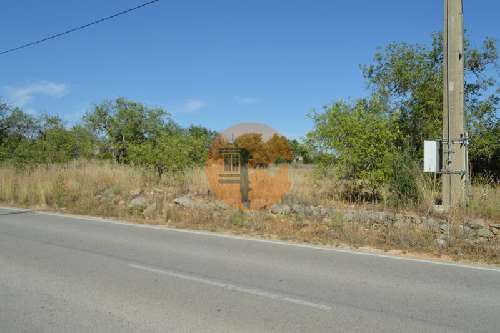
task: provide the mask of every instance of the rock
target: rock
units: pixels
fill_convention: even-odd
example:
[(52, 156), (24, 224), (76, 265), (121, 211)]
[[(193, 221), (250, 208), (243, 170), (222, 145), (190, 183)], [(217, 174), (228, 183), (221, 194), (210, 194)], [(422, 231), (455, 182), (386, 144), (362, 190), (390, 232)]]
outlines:
[(184, 196), (174, 199), (174, 203), (180, 206), (187, 208), (195, 208), (196, 204), (194, 200), (191, 197), (187, 196)]
[(178, 205), (185, 208), (192, 209), (203, 209), (207, 210), (222, 209), (227, 209), (228, 206), (223, 203), (219, 202), (208, 202), (210, 203), (195, 200), (188, 195), (184, 195), (186, 196), (179, 197), (175, 199), (174, 200), (174, 204)]
[(487, 239), (483, 238), (475, 238), (471, 239), (466, 239), (465, 242), (470, 245), (473, 246), (477, 246), (483, 244), (488, 241)]
[(217, 210), (226, 210), (230, 209), (230, 206), (224, 202), (220, 201), (216, 201), (212, 203), (213, 208)]
[(438, 247), (443, 248), (447, 246), (447, 240), (442, 238), (438, 238), (437, 240), (436, 238), (436, 242), (438, 246)]
[(277, 215), (284, 215), (295, 214), (302, 217), (306, 216), (317, 217), (322, 217), (324, 218), (330, 216), (334, 216), (338, 212), (333, 208), (327, 208), (320, 206), (308, 206), (300, 204), (295, 203), (290, 206), (286, 204), (275, 204), (269, 209), (270, 213)]
[(444, 214), (449, 210), (448, 207), (441, 205), (433, 205), (433, 211), (438, 214)]
[(489, 239), (494, 237), (494, 233), (487, 229), (479, 229), (477, 232), (477, 236), (481, 238), (485, 238)]
[(321, 206), (311, 206), (309, 210), (311, 216), (320, 217), (324, 217), (328, 215), (328, 210), (325, 208)]
[(300, 216), (305, 216), (307, 214), (307, 210), (305, 206), (298, 204), (293, 204), (291, 207), (292, 212)]
[(500, 236), (500, 228), (492, 228), (494, 227), (490, 228), (490, 231), (496, 236)]
[(143, 214), (143, 215), (145, 218), (149, 218), (154, 217), (156, 210), (156, 203), (152, 203), (144, 209)]
[(368, 211), (363, 210), (357, 211), (352, 210), (345, 213), (345, 217), (347, 221), (362, 222), (376, 224), (391, 224), (397, 221), (394, 217), (384, 212)]
[(332, 207), (328, 207), (330, 208), (327, 208), (327, 215), (330, 217), (336, 217), (339, 213), (339, 212), (336, 208)]
[(471, 234), (472, 230), (469, 226), (465, 225), (459, 225), (458, 227), (461, 234), (467, 236), (469, 236)]
[(320, 216), (321, 214), (321, 209), (319, 207), (311, 206), (307, 208), (308, 215), (315, 217)]
[(285, 204), (282, 205), (276, 204), (270, 208), (270, 212), (273, 214), (278, 215), (287, 215), (291, 213), (292, 213), (292, 208), (289, 206)]
[(143, 196), (139, 196), (137, 197), (136, 197), (130, 201), (129, 206), (131, 208), (137, 208), (146, 207), (147, 205), (147, 201), (145, 197)]
[(475, 230), (485, 229), (487, 224), (485, 220), (481, 219), (473, 219), (465, 223), (472, 229)]
[(372, 217), (374, 222), (381, 224), (393, 224), (398, 221), (397, 220), (396, 216), (393, 214), (382, 212), (372, 212)]
[(129, 192), (130, 197), (134, 198), (139, 196), (144, 193), (142, 189), (135, 189)]
[(500, 236), (500, 224), (494, 224), (490, 225), (490, 231), (496, 236)]
[(418, 225), (422, 224), (422, 219), (420, 216), (416, 215), (405, 215), (399, 214), (395, 216), (395, 219), (401, 223), (407, 224)]
[(490, 227), (492, 229), (499, 230), (500, 232), (500, 224), (491, 224)]
[(435, 218), (433, 217), (428, 217), (424, 219), (423, 224), (432, 230), (440, 230), (440, 227), (441, 225), (446, 223), (444, 220)]
[(439, 225), (439, 228), (441, 233), (445, 233), (448, 234), (450, 230), (450, 228), (448, 224), (447, 223), (443, 223)]

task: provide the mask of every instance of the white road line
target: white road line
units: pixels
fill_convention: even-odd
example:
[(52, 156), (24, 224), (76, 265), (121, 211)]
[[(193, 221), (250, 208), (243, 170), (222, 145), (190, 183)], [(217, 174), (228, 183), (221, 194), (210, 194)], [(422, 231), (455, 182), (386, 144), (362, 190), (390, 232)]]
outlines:
[(134, 264), (129, 264), (130, 267), (141, 270), (159, 274), (194, 282), (200, 283), (225, 289), (230, 291), (234, 291), (267, 298), (275, 300), (282, 301), (327, 311), (332, 310), (332, 307), (326, 305), (292, 297), (285, 294), (279, 294), (260, 289), (244, 287), (224, 282), (218, 280), (210, 279), (190, 274), (160, 269)]
[[(34, 215), (35, 214), (64, 217), (84, 221), (103, 222), (131, 227), (152, 229), (191, 234), (221, 238), (265, 243), (274, 245), (298, 247), (303, 248), (323, 251), (327, 251), (357, 255), (370, 256), (388, 259), (405, 261), (437, 265), (467, 269), (500, 273), (500, 268), (467, 264), (463, 264), (451, 262), (427, 259), (423, 259), (394, 255), (358, 250), (354, 250), (323, 246), (296, 243), (284, 241), (264, 239), (241, 236), (188, 229), (179, 229), (162, 226), (129, 223), (116, 220), (89, 216), (47, 212), (33, 211)], [(17, 209), (12, 207), (0, 207), (0, 209)]]

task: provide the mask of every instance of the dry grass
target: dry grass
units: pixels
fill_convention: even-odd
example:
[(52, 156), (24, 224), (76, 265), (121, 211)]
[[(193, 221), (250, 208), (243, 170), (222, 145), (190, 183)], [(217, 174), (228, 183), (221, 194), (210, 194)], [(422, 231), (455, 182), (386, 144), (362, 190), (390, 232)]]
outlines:
[[(183, 174), (168, 175), (159, 180), (153, 173), (146, 170), (102, 161), (76, 161), (69, 164), (18, 170), (8, 167), (0, 167), (0, 202), (4, 204), (90, 215), (120, 218), (138, 223), (159, 224), (175, 227), (240, 233), (319, 244), (339, 245), (346, 244), (356, 247), (368, 246), (386, 250), (397, 250), (410, 253), (424, 253), (436, 256), (450, 256), (457, 259), (466, 259), (500, 264), (500, 243), (497, 239), (489, 242), (471, 242), (462, 233), (465, 215), (485, 218), (494, 221), (500, 221), (500, 190), (498, 186), (488, 185), (477, 185), (472, 188), (471, 207), (466, 211), (455, 211), (447, 217), (450, 224), (450, 231), (445, 246), (436, 242), (437, 232), (407, 223), (383, 224), (346, 222), (342, 215), (326, 217), (275, 216), (263, 211), (243, 211), (236, 209), (186, 209), (173, 203), (174, 198), (187, 194), (210, 203), (208, 179), (204, 169), (195, 169)], [(290, 168), (289, 180), (293, 186), (283, 199), (283, 202), (342, 207), (348, 206), (352, 207), (353, 203), (340, 200), (338, 196), (339, 183), (333, 174), (318, 181), (311, 168)], [(130, 207), (130, 201), (139, 196), (146, 198), (148, 204), (143, 207)], [(420, 187), (430, 195), (436, 195), (437, 191), (431, 183), (423, 181)], [(432, 200), (420, 204), (415, 210), (425, 213), (432, 207)], [(385, 209), (380, 204), (374, 208)]]
[(500, 185), (492, 183), (488, 183), (486, 184), (477, 184), (472, 186), (470, 193), (471, 199), (470, 201), (471, 205), (469, 211), (472, 215), (496, 221), (500, 221)]
[(76, 213), (93, 214), (122, 217), (129, 215), (127, 209), (123, 209), (130, 199), (139, 194), (152, 195), (156, 193), (167, 193), (172, 197), (187, 193), (200, 194), (209, 192), (203, 169), (192, 170), (186, 174), (165, 176), (162, 180), (158, 180), (154, 173), (147, 170), (115, 164), (105, 161), (75, 161), (64, 165), (55, 165), (19, 170), (9, 167), (0, 168), (0, 201), (4, 203), (40, 208), (52, 208), (70, 211)]

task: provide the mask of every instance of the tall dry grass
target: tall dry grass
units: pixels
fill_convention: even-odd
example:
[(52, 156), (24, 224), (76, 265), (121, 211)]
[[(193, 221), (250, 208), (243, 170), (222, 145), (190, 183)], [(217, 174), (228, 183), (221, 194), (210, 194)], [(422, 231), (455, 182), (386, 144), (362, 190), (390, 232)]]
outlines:
[[(159, 179), (151, 170), (118, 164), (108, 161), (74, 161), (70, 163), (35, 167), (21, 170), (8, 166), (0, 167), (0, 201), (4, 203), (45, 208), (49, 207), (63, 208), (80, 213), (93, 213), (122, 211), (124, 207), (117, 207), (120, 202), (129, 200), (132, 195), (137, 192), (152, 193), (156, 191), (166, 193), (168, 198), (189, 194), (196, 196), (207, 196), (212, 186), (209, 182), (205, 168), (195, 168), (182, 173), (166, 175)], [(385, 210), (392, 209), (381, 202), (377, 204), (345, 200), (342, 195), (345, 185), (334, 172), (318, 175), (311, 166), (290, 167), (288, 176), (291, 187), (282, 199), (282, 203), (341, 207), (350, 206), (369, 206), (376, 209)], [(470, 189), (470, 204), (461, 214), (500, 221), (500, 186), (491, 181), (474, 184)], [(421, 200), (413, 206), (404, 208), (420, 213), (427, 214), (432, 210), (436, 200), (440, 195), (437, 181), (429, 177), (419, 176), (417, 182)]]
[(470, 197), (470, 201), (469, 214), (479, 217), (497, 221), (500, 221), (500, 185), (492, 182), (491, 183), (481, 184), (476, 184), (472, 185), (469, 193)]
[(123, 216), (127, 214), (125, 207), (129, 199), (142, 193), (152, 194), (159, 189), (163, 192), (168, 192), (172, 197), (188, 193), (199, 194), (208, 192), (208, 186), (203, 169), (193, 169), (183, 174), (166, 175), (160, 179), (152, 171), (118, 164), (107, 161), (74, 161), (69, 163), (28, 168), (20, 170), (7, 166), (0, 167), (0, 203), (33, 207), (42, 209), (51, 208), (62, 209), (76, 213), (107, 215), (112, 216)]

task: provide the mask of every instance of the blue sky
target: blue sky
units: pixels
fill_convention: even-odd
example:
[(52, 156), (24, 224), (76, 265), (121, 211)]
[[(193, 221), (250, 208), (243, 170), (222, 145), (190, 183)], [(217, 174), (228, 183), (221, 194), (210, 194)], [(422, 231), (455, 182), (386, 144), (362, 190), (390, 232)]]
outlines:
[[(0, 96), (9, 102), (21, 106), (31, 113), (46, 112), (59, 115), (71, 125), (96, 103), (121, 96), (164, 108), (182, 125), (197, 124), (220, 130), (240, 122), (264, 122), (290, 137), (301, 137), (313, 126), (306, 116), (311, 111), (340, 98), (348, 99), (367, 95), (367, 89), (358, 65), (370, 63), (376, 48), (392, 41), (404, 41), (412, 43), (428, 43), (432, 32), (443, 29), (443, 1), (439, 0), (307, 0), (210, 0), (191, 0), (175, 1), (163, 0), (156, 4), (68, 36), (0, 57)], [(0, 15), (0, 49), (5, 49), (64, 30), (139, 4), (142, 0), (58, 0), (3, 0)], [(500, 38), (500, 2), (496, 0), (464, 0), (466, 27), (473, 44), (478, 45), (485, 36)]]

